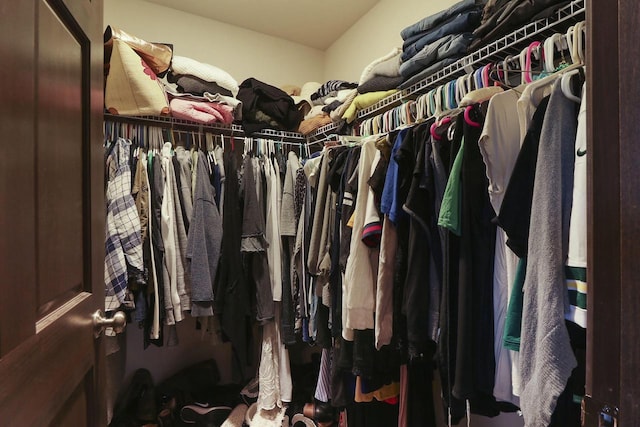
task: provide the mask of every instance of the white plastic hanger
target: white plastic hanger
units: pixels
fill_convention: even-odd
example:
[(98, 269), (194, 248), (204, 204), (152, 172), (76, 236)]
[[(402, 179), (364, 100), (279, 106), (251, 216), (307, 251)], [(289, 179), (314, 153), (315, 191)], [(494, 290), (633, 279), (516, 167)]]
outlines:
[(564, 73), (561, 78), (561, 89), (564, 95), (569, 99), (575, 102), (579, 103), (581, 102), (581, 98), (572, 93), (571, 82), (572, 76), (578, 74), (578, 69)]
[(521, 71), (523, 71), (519, 74), (521, 75), (521, 84), (525, 84), (527, 83), (525, 78), (526, 70), (526, 59), (528, 47), (525, 47), (521, 52), (519, 55), (519, 59), (518, 59)]
[(544, 45), (544, 70), (548, 73), (553, 73), (556, 67), (555, 64), (555, 52), (558, 41), (562, 39), (562, 35), (560, 33), (556, 33), (551, 36), (545, 40)]

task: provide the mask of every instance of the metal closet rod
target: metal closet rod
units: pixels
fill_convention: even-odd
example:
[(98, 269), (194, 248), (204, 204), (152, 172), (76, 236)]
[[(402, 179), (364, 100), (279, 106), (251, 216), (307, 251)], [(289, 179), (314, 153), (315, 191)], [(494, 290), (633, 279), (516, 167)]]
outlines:
[(221, 134), (228, 136), (242, 138), (246, 137), (267, 139), (290, 143), (297, 143), (302, 144), (306, 142), (306, 138), (301, 134), (294, 132), (266, 129), (250, 136), (246, 135), (242, 127), (234, 124), (230, 125), (220, 124), (207, 125), (171, 117), (157, 116), (124, 116), (105, 113), (104, 120), (108, 121), (124, 123), (136, 125), (144, 125), (160, 127), (170, 129), (176, 131), (186, 131), (191, 132)]

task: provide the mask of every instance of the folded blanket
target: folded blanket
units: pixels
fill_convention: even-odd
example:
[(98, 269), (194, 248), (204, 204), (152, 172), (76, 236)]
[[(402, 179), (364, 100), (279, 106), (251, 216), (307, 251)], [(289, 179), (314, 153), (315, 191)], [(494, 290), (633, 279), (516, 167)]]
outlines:
[(374, 92), (363, 94), (357, 95), (344, 113), (342, 117), (344, 119), (349, 123), (353, 122), (357, 116), (358, 111), (368, 107), (389, 96), (398, 91), (394, 89), (394, 90)]
[(394, 77), (380, 76), (375, 76), (371, 78), (357, 88), (358, 93), (362, 94), (372, 92), (381, 91), (385, 91), (397, 88), (403, 81), (405, 79), (399, 75)]
[(227, 72), (219, 68), (209, 64), (202, 63), (193, 59), (174, 55), (171, 67), (172, 72), (177, 75), (191, 75), (208, 82), (215, 82), (221, 87), (230, 91), (233, 96), (236, 96), (239, 90), (237, 81)]
[(169, 95), (170, 99), (179, 98), (202, 102), (210, 102), (224, 104), (232, 107), (234, 118), (238, 120), (242, 120), (242, 102), (231, 96), (225, 96), (218, 93), (213, 93), (205, 92), (202, 96), (180, 92), (178, 86), (168, 81), (166, 77), (158, 80), (163, 84), (165, 92)]
[(220, 123), (231, 124), (233, 121), (233, 108), (227, 105), (216, 103), (194, 101), (180, 98), (174, 98), (170, 103), (171, 110), (174, 117), (205, 124)]
[(352, 103), (356, 96), (358, 96), (358, 93), (356, 89), (353, 89), (342, 105), (330, 113), (331, 118), (334, 122), (342, 120), (343, 115)]
[(327, 113), (322, 113), (320, 114), (308, 119), (303, 120), (300, 125), (298, 131), (304, 135), (307, 135), (321, 127), (333, 122), (331, 118)]
[(394, 47), (388, 54), (376, 59), (364, 68), (360, 77), (359, 86), (371, 78), (377, 75), (387, 76), (391, 77), (399, 75), (400, 56), (402, 51), (399, 47)]
[(225, 96), (232, 96), (231, 91), (222, 87), (215, 82), (208, 82), (195, 76), (189, 75), (182, 75), (177, 77), (177, 85), (183, 92), (198, 95), (200, 96), (207, 92), (213, 94), (219, 94)]

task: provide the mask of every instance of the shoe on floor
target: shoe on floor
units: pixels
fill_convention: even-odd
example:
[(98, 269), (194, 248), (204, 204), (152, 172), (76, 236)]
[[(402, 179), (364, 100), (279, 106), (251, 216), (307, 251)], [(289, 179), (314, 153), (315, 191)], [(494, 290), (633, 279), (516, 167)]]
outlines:
[(292, 419), (291, 422), (291, 426), (294, 427), (317, 427), (314, 421), (311, 419), (301, 414), (295, 414)]
[(187, 424), (192, 424), (196, 427), (220, 427), (228, 417), (232, 410), (230, 407), (222, 406), (209, 407), (196, 404), (191, 404), (183, 407), (180, 412), (180, 416), (182, 421)]

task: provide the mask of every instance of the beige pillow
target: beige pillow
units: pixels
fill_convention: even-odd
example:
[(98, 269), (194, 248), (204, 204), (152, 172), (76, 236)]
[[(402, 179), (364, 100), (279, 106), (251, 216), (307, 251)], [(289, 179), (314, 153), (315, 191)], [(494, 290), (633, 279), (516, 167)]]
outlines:
[(170, 110), (164, 90), (153, 71), (135, 51), (127, 44), (116, 38), (113, 42), (113, 51), (111, 57), (109, 74), (106, 81), (105, 98), (105, 106), (110, 113), (115, 114), (136, 116), (141, 115), (168, 115)]

